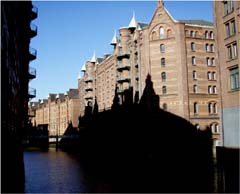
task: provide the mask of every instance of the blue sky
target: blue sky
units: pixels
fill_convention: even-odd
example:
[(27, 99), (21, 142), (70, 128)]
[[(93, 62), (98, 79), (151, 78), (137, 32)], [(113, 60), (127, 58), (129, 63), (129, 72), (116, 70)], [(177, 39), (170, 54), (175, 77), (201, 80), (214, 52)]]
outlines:
[[(115, 29), (117, 30), (121, 27), (128, 26), (134, 11), (137, 21), (146, 22), (150, 22), (156, 8), (157, 1), (34, 1), (33, 3), (38, 9), (38, 18), (31, 21), (38, 26), (38, 35), (31, 40), (31, 47), (37, 49), (37, 59), (29, 64), (37, 70), (37, 78), (31, 81), (29, 86), (37, 89), (37, 96), (33, 101), (40, 99), (46, 98), (49, 93), (63, 93), (70, 88), (77, 88), (77, 82), (78, 74), (85, 61), (91, 59), (95, 49), (97, 57), (102, 57), (103, 54), (112, 52), (112, 47), (110, 44)], [(209, 21), (213, 21), (212, 8), (212, 1), (164, 1), (165, 6), (174, 18), (178, 20), (185, 19), (201, 19)]]

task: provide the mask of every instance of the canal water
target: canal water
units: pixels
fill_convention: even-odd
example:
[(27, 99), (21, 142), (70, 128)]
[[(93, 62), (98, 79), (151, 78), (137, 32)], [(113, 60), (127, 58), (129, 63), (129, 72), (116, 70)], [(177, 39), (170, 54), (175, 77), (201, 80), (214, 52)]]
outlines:
[(26, 150), (24, 153), (25, 175), (25, 193), (82, 193), (87, 191), (86, 183), (83, 171), (81, 167), (80, 163), (76, 157), (60, 150), (56, 151), (55, 148), (49, 148), (49, 151), (33, 150)]

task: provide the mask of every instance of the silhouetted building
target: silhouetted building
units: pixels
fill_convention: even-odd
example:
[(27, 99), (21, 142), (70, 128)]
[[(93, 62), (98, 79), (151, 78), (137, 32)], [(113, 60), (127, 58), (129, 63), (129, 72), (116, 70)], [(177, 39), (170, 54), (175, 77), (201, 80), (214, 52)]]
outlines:
[(70, 90), (65, 93), (66, 94), (61, 93), (57, 94), (49, 94), (47, 99), (40, 100), (39, 102), (30, 104), (31, 105), (29, 108), (30, 112), (34, 112), (32, 111), (35, 110), (35, 117), (32, 118), (32, 123), (36, 126), (44, 124), (48, 124), (49, 135), (54, 135), (58, 134), (62, 135), (65, 131), (70, 123), (72, 123), (73, 127), (78, 127), (78, 119), (80, 112), (80, 103), (78, 89), (70, 89)]
[[(116, 32), (110, 44), (113, 45), (113, 51), (111, 55), (104, 55), (103, 58), (97, 58), (94, 52), (92, 59), (86, 62), (82, 68), (83, 74), (83, 78), (79, 79), (81, 86), (79, 89), (81, 104), (94, 103), (95, 96), (97, 97), (99, 109), (101, 111), (111, 108), (116, 88), (120, 99), (120, 103), (124, 103), (124, 91), (133, 88), (133, 99), (136, 93), (139, 99), (143, 94), (143, 90), (145, 86), (145, 80), (148, 74), (152, 75), (153, 86), (159, 101), (160, 107), (166, 111), (173, 113), (186, 119), (196, 126), (199, 129), (204, 130), (209, 126), (212, 130), (215, 145), (221, 144), (221, 138), (220, 117), (219, 112), (220, 108), (219, 97), (219, 72), (215, 60), (215, 51), (214, 28), (213, 23), (201, 20), (178, 20), (174, 19), (164, 6), (163, 1), (158, 1), (156, 10), (151, 21), (147, 24), (136, 21), (135, 14), (127, 27), (120, 27), (118, 39)], [(84, 106), (81, 106), (81, 112), (84, 112)], [(83, 85), (83, 79), (85, 83), (85, 88)]]
[(36, 77), (36, 70), (29, 66), (29, 62), (36, 59), (36, 50), (29, 47), (30, 39), (37, 35), (37, 28), (31, 21), (38, 16), (37, 8), (33, 6), (31, 1), (24, 2), (10, 1), (1, 1), (1, 62), (1, 77), (2, 85), (1, 92), (1, 125), (2, 165), (1, 179), (2, 181), (1, 188), (3, 193), (8, 192), (16, 192), (20, 193), (23, 192), (24, 184), (24, 171), (22, 145), (22, 137), (28, 125), (28, 100), (36, 96), (36, 90), (28, 87), (28, 84), (30, 80)]

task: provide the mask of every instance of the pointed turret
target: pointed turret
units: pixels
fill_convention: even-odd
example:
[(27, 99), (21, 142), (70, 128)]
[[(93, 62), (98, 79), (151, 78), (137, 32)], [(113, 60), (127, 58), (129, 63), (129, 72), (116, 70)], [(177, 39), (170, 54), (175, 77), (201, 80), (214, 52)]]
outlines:
[(131, 29), (135, 29), (137, 26), (137, 22), (135, 18), (135, 13), (133, 13), (133, 16), (129, 24), (128, 28)]
[(117, 38), (116, 33), (116, 29), (114, 35), (110, 44), (114, 46), (116, 46), (118, 41)]
[(81, 73), (80, 71), (78, 74), (78, 79), (81, 79), (82, 78)]
[(86, 67), (84, 63), (81, 69), (82, 72), (85, 72), (86, 71)]
[(95, 50), (91, 60), (90, 61), (90, 62), (95, 63), (96, 63), (97, 59), (96, 57)]

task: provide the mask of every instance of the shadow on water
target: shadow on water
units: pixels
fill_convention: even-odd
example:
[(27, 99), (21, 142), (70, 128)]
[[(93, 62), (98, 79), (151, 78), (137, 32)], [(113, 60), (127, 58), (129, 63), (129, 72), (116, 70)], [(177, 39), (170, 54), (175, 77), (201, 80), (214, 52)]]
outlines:
[(86, 106), (85, 115), (79, 120), (80, 135), (79, 146), (78, 148), (83, 165), (87, 173), (90, 184), (90, 192), (211, 192), (213, 189), (212, 178), (213, 174), (212, 169), (212, 151), (211, 130), (200, 131), (186, 120), (159, 108), (159, 97), (154, 90), (150, 74), (146, 79), (146, 85), (140, 100), (137, 92), (133, 97), (132, 89), (125, 90), (123, 94), (119, 95), (116, 90), (111, 110), (109, 110), (98, 113), (96, 100), (93, 110), (91, 106)]

